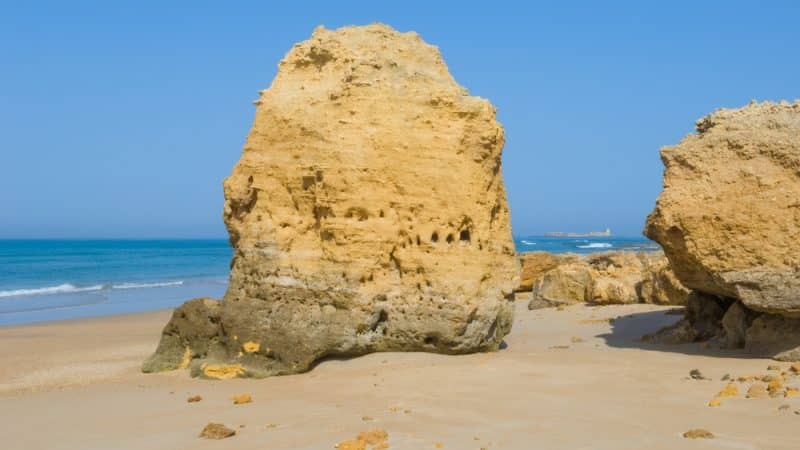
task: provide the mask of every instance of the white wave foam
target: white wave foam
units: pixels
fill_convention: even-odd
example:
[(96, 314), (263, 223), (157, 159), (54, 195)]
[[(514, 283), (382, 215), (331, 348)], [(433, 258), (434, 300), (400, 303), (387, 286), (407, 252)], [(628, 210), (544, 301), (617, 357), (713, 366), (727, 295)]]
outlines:
[(185, 282), (181, 281), (162, 282), (152, 283), (123, 283), (116, 285), (112, 285), (112, 289), (132, 289), (149, 288), (166, 287), (181, 286)]
[(591, 243), (584, 245), (578, 245), (577, 248), (587, 249), (596, 248), (611, 248), (613, 245), (610, 243), (604, 243), (600, 242), (602, 243)]
[(529, 241), (525, 240), (521, 240), (522, 243), (526, 245), (536, 245), (536, 243), (534, 242)]
[(180, 286), (184, 284), (183, 280), (178, 281), (147, 283), (122, 283), (114, 285), (95, 285), (82, 287), (78, 287), (68, 283), (59, 285), (39, 288), (0, 291), (0, 298), (58, 294), (86, 292), (97, 291), (111, 289), (117, 289), (121, 290)]
[(38, 295), (43, 295), (63, 293), (69, 293), (95, 291), (101, 290), (106, 287), (102, 285), (98, 285), (83, 287), (77, 287), (69, 283), (55, 286), (31, 289), (21, 289), (4, 291), (0, 291), (0, 298), (7, 297)]

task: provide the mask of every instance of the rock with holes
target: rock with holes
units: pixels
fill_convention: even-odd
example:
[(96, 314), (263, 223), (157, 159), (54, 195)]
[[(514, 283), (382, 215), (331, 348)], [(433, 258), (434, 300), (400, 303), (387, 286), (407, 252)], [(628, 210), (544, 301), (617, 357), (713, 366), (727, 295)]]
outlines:
[(721, 109), (696, 122), (697, 133), (685, 137), (677, 146), (663, 148), (660, 155), (665, 166), (664, 187), (646, 225), (645, 234), (661, 244), (677, 277), (686, 287), (702, 293), (715, 302), (737, 308), (726, 315), (723, 340), (729, 345), (749, 349), (755, 354), (792, 359), (800, 357), (798, 326), (800, 318), (800, 173), (800, 102), (754, 103), (739, 109)]
[(217, 334), (209, 340), (226, 352), (203, 353), (174, 327), (163, 337), (171, 343), (160, 346), (154, 357), (157, 369), (175, 368), (189, 346), (193, 373), (203, 374), (211, 367), (234, 367), (236, 376), (265, 376), (306, 371), (323, 357), (356, 355), (378, 351), (427, 351), (454, 354), (496, 350), (512, 326), (513, 306), (509, 299), (519, 280), (519, 264), (515, 255), (501, 168), (504, 133), (495, 116), (495, 109), (487, 100), (469, 95), (451, 76), (437, 48), (423, 42), (415, 32), (400, 33), (383, 24), (334, 30), (318, 27), (309, 40), (295, 45), (280, 63), (277, 76), (256, 102), (256, 117), (241, 158), (224, 184), (225, 202), (224, 218), (234, 250), (228, 291), (221, 302)]

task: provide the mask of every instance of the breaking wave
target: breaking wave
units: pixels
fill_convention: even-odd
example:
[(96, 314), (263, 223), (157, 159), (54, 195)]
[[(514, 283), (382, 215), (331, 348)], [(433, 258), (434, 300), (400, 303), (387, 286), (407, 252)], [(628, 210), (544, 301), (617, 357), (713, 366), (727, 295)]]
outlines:
[(58, 285), (38, 288), (9, 290), (0, 291), (0, 298), (30, 296), (58, 294), (88, 292), (115, 289), (135, 289), (152, 288), (180, 286), (184, 284), (183, 280), (178, 281), (147, 283), (127, 283), (84, 286), (80, 287), (67, 283)]
[(605, 243), (601, 242), (599, 243), (589, 243), (585, 245), (578, 245), (577, 248), (585, 249), (596, 248), (610, 248), (614, 246), (610, 243)]

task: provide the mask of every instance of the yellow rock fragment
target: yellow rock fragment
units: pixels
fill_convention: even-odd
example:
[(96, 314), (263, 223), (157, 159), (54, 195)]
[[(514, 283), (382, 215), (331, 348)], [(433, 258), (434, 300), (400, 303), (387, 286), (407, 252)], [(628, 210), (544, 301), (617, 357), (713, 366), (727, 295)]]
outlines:
[(711, 439), (715, 437), (710, 431), (703, 429), (693, 429), (684, 433), (683, 436), (684, 438), (693, 439)]
[(781, 379), (772, 379), (769, 383), (767, 387), (768, 393), (773, 394), (777, 392), (782, 391), (784, 387)]
[(797, 374), (798, 373), (800, 373), (800, 363), (794, 363), (796, 364), (792, 364), (790, 368), (790, 371)]
[(234, 396), (232, 399), (234, 404), (236, 405), (250, 403), (252, 402), (252, 398), (250, 394), (241, 394)]
[(231, 379), (245, 374), (244, 368), (239, 364), (203, 364), (201, 368), (203, 375), (209, 378), (226, 380), (227, 379)]
[(787, 398), (791, 398), (800, 397), (800, 389), (791, 387), (786, 389), (784, 396)]
[(366, 442), (362, 440), (354, 439), (350, 440), (343, 441), (336, 445), (335, 448), (341, 450), (366, 450)]
[(708, 406), (711, 407), (718, 407), (722, 405), (722, 401), (720, 398), (716, 397), (715, 397), (708, 402)]
[(388, 432), (383, 429), (373, 429), (373, 430), (362, 432), (357, 436), (357, 440), (363, 440), (366, 444), (374, 446), (374, 445), (378, 445), (388, 440)]
[(251, 341), (250, 341), (243, 343), (242, 348), (245, 353), (255, 353), (259, 351), (260, 347), (260, 343)]
[(715, 396), (719, 398), (730, 397), (735, 397), (739, 395), (739, 390), (735, 383), (730, 383), (726, 386)]

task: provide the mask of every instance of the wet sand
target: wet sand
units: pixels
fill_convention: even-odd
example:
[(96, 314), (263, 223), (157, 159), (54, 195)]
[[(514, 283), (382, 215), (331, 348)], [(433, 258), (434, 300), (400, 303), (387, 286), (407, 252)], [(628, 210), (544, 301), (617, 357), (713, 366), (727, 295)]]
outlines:
[[(140, 362), (155, 348), (169, 311), (0, 328), (0, 440), (7, 449), (329, 449), (363, 431), (379, 428), (388, 431), (390, 449), (668, 449), (683, 448), (760, 449), (800, 449), (800, 398), (744, 399), (748, 384), (740, 384), (740, 395), (713, 409), (706, 404), (727, 383), (719, 380), (724, 375), (766, 374), (770, 360), (748, 358), (735, 352), (704, 349), (696, 345), (661, 347), (641, 343), (637, 338), (679, 318), (665, 313), (669, 308), (645, 305), (598, 307), (576, 306), (560, 311), (553, 309), (530, 311), (519, 301), (515, 325), (504, 350), (490, 354), (452, 356), (418, 353), (380, 353), (352, 359), (324, 361), (307, 374), (256, 380), (209, 381), (190, 378), (185, 371), (147, 375), (139, 373)], [(204, 440), (197, 436), (208, 422), (219, 422), (237, 430), (236, 436), (220, 441)], [(714, 439), (685, 440), (681, 433), (694, 428), (704, 428), (716, 435)], [(234, 406), (232, 396), (250, 393), (254, 402)], [(693, 380), (687, 375), (696, 368), (711, 380)], [(187, 397), (201, 395), (202, 401), (187, 404)], [(620, 316), (612, 324), (601, 319)], [(783, 404), (791, 405), (788, 411), (777, 410)]]

